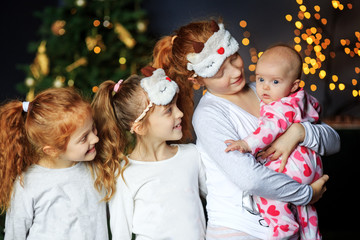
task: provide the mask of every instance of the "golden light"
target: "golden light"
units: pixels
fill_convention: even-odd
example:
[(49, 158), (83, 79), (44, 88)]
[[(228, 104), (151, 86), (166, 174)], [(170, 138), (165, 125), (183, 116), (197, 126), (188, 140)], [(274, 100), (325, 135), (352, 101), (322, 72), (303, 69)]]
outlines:
[(321, 21), (323, 25), (326, 25), (327, 23), (327, 19), (323, 18), (322, 17)]
[(309, 36), (306, 40), (308, 44), (312, 44), (313, 43), (313, 39), (310, 37)]
[(245, 38), (249, 38), (251, 34), (250, 33), (249, 31), (245, 31), (243, 34), (243, 35)]
[(256, 65), (254, 64), (250, 64), (248, 68), (249, 68), (250, 71), (255, 71), (256, 67)]
[(313, 67), (316, 63), (316, 60), (315, 59), (311, 59), (310, 62), (310, 63)]
[(301, 5), (300, 7), (299, 5), (299, 9), (303, 12), (305, 12), (307, 8), (306, 7), (305, 5)]
[(360, 32), (356, 31), (355, 34), (356, 37), (359, 38), (360, 38)]
[(346, 40), (345, 39), (341, 39), (340, 42), (341, 45), (344, 46), (346, 45)]
[(324, 79), (326, 75), (326, 71), (325, 70), (321, 70), (319, 73), (319, 77), (322, 79)]
[(302, 29), (303, 27), (302, 23), (300, 21), (296, 21), (295, 24), (295, 25), (298, 29)]
[(315, 53), (316, 52), (320, 52), (322, 49), (320, 45), (316, 45), (314, 48)]
[(316, 69), (314, 68), (310, 68), (310, 72), (311, 74), (315, 74), (316, 73)]
[(315, 34), (317, 31), (318, 30), (314, 27), (310, 27), (312, 28), (310, 29), (313, 34)]
[(245, 20), (241, 20), (239, 24), (242, 28), (245, 28), (247, 26), (247, 22)]
[(314, 15), (315, 19), (319, 20), (321, 17), (319, 13), (315, 13)]
[(352, 93), (354, 97), (357, 97), (358, 95), (358, 91), (357, 90), (353, 90)]
[(315, 4), (314, 9), (317, 13), (318, 12), (320, 11), (320, 6), (316, 5)]
[(299, 87), (303, 88), (305, 85), (305, 83), (302, 79), (299, 84)]
[(310, 69), (307, 67), (303, 68), (303, 70), (304, 74), (308, 75), (310, 73)]
[(301, 41), (300, 37), (295, 37), (294, 40), (295, 43), (299, 44)]
[(100, 21), (98, 20), (94, 20), (93, 22), (93, 26), (96, 27), (98, 27), (100, 25)]
[(258, 57), (255, 55), (256, 56), (252, 56), (251, 59), (252, 62), (255, 63), (258, 61)]
[(348, 3), (347, 5), (348, 9), (352, 9), (352, 7), (353, 7), (351, 3)]
[(333, 82), (337, 82), (338, 80), (338, 76), (336, 75), (332, 75), (332, 78)]
[(334, 83), (330, 83), (329, 85), (329, 89), (332, 90), (333, 90), (337, 87), (336, 86)]
[(349, 54), (351, 50), (350, 49), (346, 47), (345, 49), (344, 47), (344, 52), (347, 54)]
[(308, 12), (305, 12), (304, 14), (305, 18), (309, 19), (311, 16), (312, 15)]
[(121, 64), (125, 64), (126, 62), (126, 58), (124, 57), (120, 57), (119, 60), (120, 65)]
[(344, 5), (343, 4), (339, 4), (338, 8), (340, 9), (338, 10), (343, 10), (344, 9)]
[(332, 5), (335, 9), (339, 7), (339, 1), (337, 1), (333, 0), (332, 3)]
[(98, 46), (96, 46), (96, 48), (95, 46), (93, 50), (95, 54), (99, 54), (101, 52), (101, 48)]
[(242, 44), (245, 46), (249, 45), (250, 41), (248, 38), (244, 38), (242, 41)]
[(340, 83), (339, 86), (339, 88), (341, 91), (345, 89), (345, 85), (342, 83)]
[(311, 91), (316, 91), (317, 90), (317, 86), (314, 84), (313, 83), (310, 87)]
[(294, 46), (294, 48), (295, 50), (299, 52), (300, 52), (302, 48), (301, 45), (297, 44)]
[(360, 68), (359, 67), (355, 67), (355, 71), (358, 75), (360, 72)]
[(352, 79), (352, 83), (354, 86), (357, 85), (357, 80), (356, 79)]
[(304, 59), (305, 63), (310, 64), (311, 58), (309, 57), (305, 57)]
[(258, 54), (258, 58), (260, 58), (263, 53), (264, 52), (259, 52)]
[(320, 54), (318, 58), (321, 60), (319, 61), (323, 61), (321, 62), (325, 61), (326, 58), (325, 55), (321, 54), (321, 56)]
[(301, 38), (304, 40), (305, 40), (309, 37), (308, 36), (306, 33), (302, 33), (304, 34), (301, 34)]
[(299, 5), (303, 4), (303, 0), (296, 0), (296, 1)]
[(285, 17), (285, 18), (288, 22), (292, 21), (292, 16), (289, 14), (288, 13)]
[(98, 91), (98, 86), (94, 86), (92, 89), (92, 92), (95, 93)]

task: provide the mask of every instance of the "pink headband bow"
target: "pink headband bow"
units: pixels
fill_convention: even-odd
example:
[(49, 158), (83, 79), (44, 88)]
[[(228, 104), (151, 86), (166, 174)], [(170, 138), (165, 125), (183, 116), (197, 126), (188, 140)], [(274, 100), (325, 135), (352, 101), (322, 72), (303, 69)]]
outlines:
[(114, 86), (113, 93), (113, 97), (115, 94), (116, 93), (119, 91), (120, 87), (120, 86), (123, 82), (123, 79), (120, 79)]

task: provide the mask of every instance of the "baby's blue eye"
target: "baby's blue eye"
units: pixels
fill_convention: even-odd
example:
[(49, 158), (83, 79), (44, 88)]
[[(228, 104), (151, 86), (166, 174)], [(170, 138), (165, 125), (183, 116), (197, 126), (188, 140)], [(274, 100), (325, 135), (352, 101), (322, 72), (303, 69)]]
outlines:
[(280, 82), (277, 80), (272, 81), (275, 83), (273, 84), (278, 84)]
[(263, 82), (265, 80), (263, 78), (259, 78), (259, 82)]

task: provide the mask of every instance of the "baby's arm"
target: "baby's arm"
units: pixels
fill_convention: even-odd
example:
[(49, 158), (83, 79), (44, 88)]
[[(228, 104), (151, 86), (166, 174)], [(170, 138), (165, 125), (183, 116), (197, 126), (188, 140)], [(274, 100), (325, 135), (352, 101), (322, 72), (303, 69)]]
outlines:
[(225, 143), (228, 144), (226, 150), (225, 148), (225, 152), (233, 151), (237, 150), (243, 153), (250, 152), (251, 152), (251, 148), (249, 146), (246, 141), (242, 140), (236, 140), (238, 141), (232, 140), (226, 140)]

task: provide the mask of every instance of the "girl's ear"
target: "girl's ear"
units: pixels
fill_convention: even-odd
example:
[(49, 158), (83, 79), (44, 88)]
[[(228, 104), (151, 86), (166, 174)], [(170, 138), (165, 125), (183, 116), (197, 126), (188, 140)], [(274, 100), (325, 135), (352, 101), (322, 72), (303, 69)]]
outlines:
[(291, 92), (292, 93), (293, 93), (298, 90), (300, 82), (300, 79), (298, 79), (294, 81), (292, 85)]
[(146, 132), (146, 128), (142, 122), (137, 122), (133, 124), (133, 130), (136, 134), (141, 136), (146, 134), (147, 130)]
[(196, 78), (194, 75), (190, 77), (188, 77), (188, 81), (192, 82), (193, 84), (200, 85), (202, 86), (203, 84), (201, 80)]
[(58, 154), (59, 153), (57, 149), (51, 146), (44, 146), (43, 149), (42, 149), (45, 154), (50, 156), (52, 157), (56, 157)]

